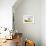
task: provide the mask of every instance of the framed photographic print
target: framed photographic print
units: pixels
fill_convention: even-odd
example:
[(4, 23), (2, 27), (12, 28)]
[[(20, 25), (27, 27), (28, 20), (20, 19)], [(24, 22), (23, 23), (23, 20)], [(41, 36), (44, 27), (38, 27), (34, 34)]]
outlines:
[(33, 24), (34, 22), (34, 16), (30, 15), (24, 15), (23, 18), (23, 23), (29, 23)]

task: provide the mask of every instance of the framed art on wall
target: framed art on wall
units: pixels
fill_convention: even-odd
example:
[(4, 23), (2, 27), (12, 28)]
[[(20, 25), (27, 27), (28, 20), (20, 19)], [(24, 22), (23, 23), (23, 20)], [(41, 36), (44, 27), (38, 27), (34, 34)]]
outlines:
[(23, 23), (29, 23), (33, 24), (34, 22), (34, 16), (30, 15), (24, 15), (23, 18)]

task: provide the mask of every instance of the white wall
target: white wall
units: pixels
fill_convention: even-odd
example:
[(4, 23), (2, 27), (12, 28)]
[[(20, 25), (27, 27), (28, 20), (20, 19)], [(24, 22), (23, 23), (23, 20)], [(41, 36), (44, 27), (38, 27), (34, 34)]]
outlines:
[(42, 46), (46, 46), (46, 0), (41, 0), (41, 34)]
[[(41, 43), (41, 33), (40, 35), (41, 31), (40, 21), (41, 11), (41, 0), (23, 0), (23, 2), (18, 6), (16, 10), (15, 9), (16, 7), (14, 9), (14, 13), (15, 25), (15, 29), (19, 30), (18, 31), (18, 32), (22, 32), (23, 33), (25, 38), (27, 37), (29, 39), (31, 39), (35, 41), (36, 46), (42, 46), (40, 45)], [(23, 16), (25, 15), (30, 15), (34, 16), (35, 20), (35, 24), (24, 24), (23, 21)], [(15, 6), (17, 5), (13, 5)], [(27, 35), (28, 33), (28, 36)]]
[(17, 1), (15, 0), (0, 0), (0, 27), (6, 27), (10, 29), (12, 28), (12, 8), (13, 4)]

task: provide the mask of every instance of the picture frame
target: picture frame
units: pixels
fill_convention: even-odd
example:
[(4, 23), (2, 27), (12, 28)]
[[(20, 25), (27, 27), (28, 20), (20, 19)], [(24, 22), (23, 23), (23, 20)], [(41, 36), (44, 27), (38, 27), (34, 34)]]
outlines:
[(33, 24), (34, 22), (34, 16), (32, 15), (24, 15), (23, 18), (23, 23), (28, 23)]

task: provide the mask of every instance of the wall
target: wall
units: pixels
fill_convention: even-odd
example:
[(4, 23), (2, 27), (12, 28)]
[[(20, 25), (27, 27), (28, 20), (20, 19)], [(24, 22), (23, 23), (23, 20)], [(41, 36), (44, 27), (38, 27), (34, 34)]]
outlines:
[[(14, 7), (13, 11), (14, 10), (14, 20), (16, 21), (14, 23), (15, 24), (15, 29), (17, 29), (18, 30), (18, 32), (22, 32), (24, 36), (24, 38), (28, 38), (28, 39), (31, 39), (35, 41), (36, 46), (41, 46), (41, 34), (40, 33), (41, 33), (40, 16), (41, 16), (41, 0), (23, 0), (23, 2), (17, 8), (16, 7)], [(31, 15), (34, 16), (35, 19), (35, 23), (34, 24), (25, 24), (23, 23), (23, 17), (24, 15)], [(14, 6), (16, 6), (15, 4)], [(15, 8), (16, 8), (16, 9)]]
[(0, 27), (6, 27), (10, 29), (12, 28), (12, 8), (13, 4), (17, 1), (15, 0), (0, 0)]
[(42, 46), (46, 46), (46, 0), (42, 0), (41, 3), (41, 36)]

